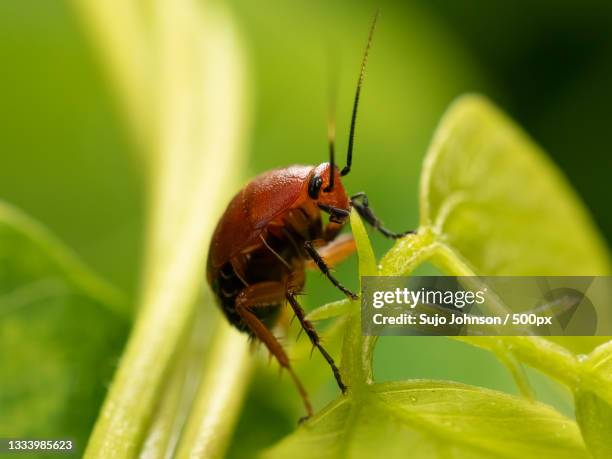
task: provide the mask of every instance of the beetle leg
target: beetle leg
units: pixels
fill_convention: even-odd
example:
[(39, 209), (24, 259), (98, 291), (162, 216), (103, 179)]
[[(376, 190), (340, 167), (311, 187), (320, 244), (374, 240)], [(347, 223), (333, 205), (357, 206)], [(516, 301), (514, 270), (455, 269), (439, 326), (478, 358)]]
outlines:
[(336, 287), (344, 293), (345, 295), (354, 300), (358, 299), (358, 296), (342, 285), (331, 273), (329, 268), (321, 256), (313, 246), (311, 241), (306, 241), (304, 244), (304, 248), (315, 264), (319, 269), (332, 283)]
[(286, 296), (287, 299), (294, 311), (302, 327), (312, 342), (313, 346), (317, 347), (322, 356), (323, 356), (330, 366), (339, 387), (344, 394), (347, 389), (342, 380), (340, 372), (333, 359), (327, 351), (321, 346), (320, 339), (312, 323), (306, 319), (304, 311), (295, 297), (294, 293), (287, 291)]
[(236, 256), (229, 260), (235, 274), (242, 283), (247, 287), (250, 285), (245, 281), (246, 260), (244, 256)]
[(291, 266), (289, 264), (286, 260), (282, 258), (282, 256), (271, 247), (266, 240), (263, 235), (264, 234), (260, 234), (259, 238), (267, 249), (284, 265), (290, 270), (291, 270)]
[[(375, 229), (377, 230), (385, 236), (393, 239), (397, 239), (409, 234), (413, 234), (417, 231), (411, 230), (400, 233), (393, 232), (383, 226), (382, 222), (375, 215), (369, 206), (369, 202), (367, 196), (364, 192), (360, 192), (351, 197), (351, 204), (356, 210), (361, 217)], [(361, 199), (361, 203), (357, 201)]]
[(285, 295), (285, 287), (282, 283), (276, 282), (261, 282), (263, 283), (254, 284), (244, 289), (236, 298), (236, 311), (256, 337), (264, 344), (272, 355), (276, 358), (280, 365), (288, 371), (303, 401), (308, 417), (312, 416), (313, 412), (306, 390), (291, 367), (288, 356), (276, 338), (272, 333), (257, 317), (250, 309), (256, 307), (260, 307), (282, 302)]
[(330, 215), (328, 224), (326, 225), (324, 230), (323, 237), (326, 241), (330, 241), (335, 238), (342, 228), (348, 219), (350, 215), (350, 211), (343, 209), (325, 205), (319, 203), (318, 208), (323, 211)]
[(345, 209), (329, 206), (324, 204), (318, 203), (317, 206), (322, 210), (330, 215), (330, 221), (335, 223), (342, 224), (346, 221), (350, 214), (350, 211)]
[[(332, 267), (341, 262), (353, 253), (356, 248), (354, 239), (351, 233), (346, 233), (339, 236), (321, 247), (317, 249), (319, 254), (324, 260), (328, 267)], [(313, 259), (306, 261), (306, 268), (311, 269), (315, 269), (317, 266)]]

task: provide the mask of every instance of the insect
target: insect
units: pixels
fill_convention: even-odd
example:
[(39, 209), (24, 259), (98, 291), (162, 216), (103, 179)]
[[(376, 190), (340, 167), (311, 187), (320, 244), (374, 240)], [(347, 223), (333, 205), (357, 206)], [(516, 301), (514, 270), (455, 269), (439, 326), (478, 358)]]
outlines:
[[(218, 223), (212, 238), (207, 265), (207, 278), (222, 310), (231, 324), (262, 342), (283, 368), (289, 372), (303, 401), (308, 416), (312, 416), (312, 408), (305, 389), (296, 375), (284, 350), (270, 330), (276, 322), (282, 305), (288, 302), (312, 343), (320, 352), (330, 366), (339, 387), (343, 393), (347, 390), (339, 370), (330, 354), (325, 350), (313, 325), (305, 318), (305, 314), (297, 299), (305, 284), (305, 268), (318, 268), (334, 286), (351, 299), (358, 299), (357, 295), (342, 285), (331, 273), (329, 267), (341, 261), (356, 250), (352, 234), (339, 234), (349, 217), (351, 208), (355, 209), (364, 220), (387, 237), (398, 238), (412, 232), (394, 233), (383, 226), (370, 207), (365, 193), (358, 193), (349, 198), (340, 179), (351, 171), (355, 128), (359, 99), (369, 51), (378, 16), (377, 12), (372, 23), (362, 61), (353, 105), (348, 144), (346, 166), (340, 171), (334, 160), (334, 128), (329, 129), (329, 161), (316, 166), (296, 165), (263, 173), (255, 178), (234, 196)], [(323, 220), (323, 213), (329, 216), (326, 224)]]

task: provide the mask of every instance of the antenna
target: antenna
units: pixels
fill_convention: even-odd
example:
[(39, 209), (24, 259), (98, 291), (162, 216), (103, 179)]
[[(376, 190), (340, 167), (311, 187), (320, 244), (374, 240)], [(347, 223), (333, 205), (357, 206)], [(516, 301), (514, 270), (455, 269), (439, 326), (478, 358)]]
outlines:
[(327, 82), (328, 80), (328, 108), (327, 131), (329, 154), (329, 163), (330, 169), (328, 186), (323, 189), (324, 192), (330, 192), (334, 189), (335, 169), (335, 151), (336, 129), (336, 107), (338, 88), (338, 63), (339, 59), (334, 57), (328, 52), (327, 57), (328, 63), (327, 67), (328, 71)]
[(329, 174), (329, 182), (328, 186), (323, 189), (324, 192), (329, 192), (333, 190), (334, 183), (335, 169), (335, 150), (334, 146), (335, 142), (335, 123), (331, 116), (328, 122), (328, 134), (329, 156), (330, 171)]
[(374, 16), (370, 29), (367, 43), (361, 65), (360, 73), (356, 90), (353, 106), (350, 128), (347, 155), (347, 163), (341, 172), (342, 177), (343, 176), (347, 175), (351, 170), (355, 128), (361, 89), (365, 74), (365, 70), (374, 32), (379, 14), (379, 10), (377, 10)]

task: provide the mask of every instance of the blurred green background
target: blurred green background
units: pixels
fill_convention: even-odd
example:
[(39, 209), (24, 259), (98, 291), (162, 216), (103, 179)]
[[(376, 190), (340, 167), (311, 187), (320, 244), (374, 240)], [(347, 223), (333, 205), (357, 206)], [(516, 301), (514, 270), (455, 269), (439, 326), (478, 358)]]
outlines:
[[(553, 157), (587, 204), (608, 242), (612, 240), (612, 209), (609, 203), (610, 143), (609, 130), (612, 120), (612, 2), (606, 1), (469, 1), (359, 2), (285, 1), (257, 2), (233, 0), (229, 3), (242, 36), (248, 60), (252, 116), (248, 168), (241, 173), (244, 180), (264, 170), (294, 163), (315, 164), (326, 160), (326, 121), (330, 80), (338, 80), (337, 123), (339, 153), (345, 151), (352, 97), (369, 24), (376, 6), (381, 10), (362, 95), (357, 132), (353, 173), (343, 182), (350, 192), (367, 191), (373, 207), (391, 229), (404, 230), (418, 225), (417, 194), (421, 161), (442, 112), (457, 95), (467, 92), (484, 92), (517, 120)], [(64, 1), (6, 0), (0, 3), (0, 111), (2, 130), (0, 138), (0, 199), (14, 204), (49, 227), (89, 265), (132, 298), (138, 290), (145, 214), (144, 173), (103, 67), (71, 5)], [(376, 378), (444, 378), (515, 392), (510, 376), (490, 354), (460, 343), (436, 338), (386, 338), (377, 349)], [(257, 372), (230, 451), (232, 457), (248, 457), (293, 429), (300, 406), (287, 377), (279, 382), (275, 367)], [(570, 414), (568, 395), (534, 372), (530, 374), (540, 398)], [(315, 273), (309, 277), (305, 303), (310, 308), (338, 298), (337, 292)], [(357, 284), (355, 260), (337, 269), (337, 276), (354, 288)], [(336, 394), (331, 376), (324, 387), (313, 393), (317, 408)], [(380, 256), (392, 243), (372, 234), (374, 245)], [(305, 370), (322, 364), (315, 358), (304, 365)]]

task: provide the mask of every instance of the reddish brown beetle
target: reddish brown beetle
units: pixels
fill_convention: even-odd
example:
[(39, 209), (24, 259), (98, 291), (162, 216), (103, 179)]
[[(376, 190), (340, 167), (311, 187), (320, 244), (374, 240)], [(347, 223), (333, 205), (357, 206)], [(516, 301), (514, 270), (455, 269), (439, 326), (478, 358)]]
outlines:
[[(330, 366), (340, 389), (345, 393), (346, 389), (334, 360), (321, 345), (319, 337), (312, 324), (308, 321), (296, 297), (303, 290), (306, 267), (317, 267), (340, 290), (351, 299), (358, 299), (356, 295), (342, 285), (331, 273), (328, 267), (344, 259), (356, 249), (351, 234), (338, 235), (348, 218), (352, 206), (362, 218), (387, 237), (397, 238), (409, 233), (394, 233), (382, 226), (369, 207), (366, 195), (360, 192), (349, 199), (340, 178), (348, 174), (351, 168), (355, 125), (360, 93), (369, 50), (376, 22), (376, 16), (371, 27), (361, 66), (353, 107), (350, 129), (346, 165), (340, 173), (334, 162), (334, 136), (330, 129), (329, 144), (330, 161), (316, 166), (296, 165), (263, 173), (245, 186), (232, 200), (218, 223), (211, 242), (207, 266), (207, 278), (227, 319), (237, 328), (260, 340), (290, 374), (303, 400), (308, 416), (312, 415), (312, 409), (305, 390), (292, 369), (287, 355), (270, 330), (278, 317), (282, 304), (288, 302), (314, 346), (317, 347)], [(323, 225), (322, 212), (329, 214), (329, 223)]]

